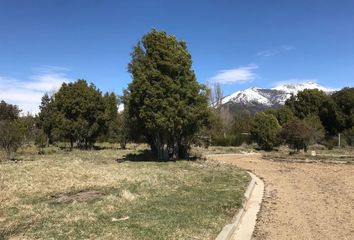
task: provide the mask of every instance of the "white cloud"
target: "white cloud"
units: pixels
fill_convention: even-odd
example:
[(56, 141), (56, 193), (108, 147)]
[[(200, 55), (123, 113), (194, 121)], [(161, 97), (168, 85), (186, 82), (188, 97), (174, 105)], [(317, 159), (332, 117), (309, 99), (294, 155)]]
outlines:
[(63, 82), (68, 82), (73, 81), (65, 73), (63, 68), (59, 69), (58, 67), (45, 67), (40, 70), (35, 74), (31, 76), (26, 80), (12, 78), (4, 76), (0, 76), (0, 100), (3, 100), (9, 103), (18, 105), (24, 114), (28, 112), (35, 114), (39, 111), (39, 107), (41, 100), (42, 96), (46, 93), (51, 93), (57, 91), (60, 87)]
[(261, 57), (269, 57), (280, 54), (281, 53), (291, 51), (295, 49), (295, 47), (290, 45), (283, 45), (275, 48), (269, 49), (268, 49), (261, 51), (256, 54), (256, 56)]
[(219, 71), (217, 74), (210, 79), (212, 82), (216, 82), (222, 84), (244, 83), (253, 81), (258, 76), (253, 71), (259, 67), (256, 65), (248, 65), (250, 66), (245, 66), (237, 68), (224, 70)]

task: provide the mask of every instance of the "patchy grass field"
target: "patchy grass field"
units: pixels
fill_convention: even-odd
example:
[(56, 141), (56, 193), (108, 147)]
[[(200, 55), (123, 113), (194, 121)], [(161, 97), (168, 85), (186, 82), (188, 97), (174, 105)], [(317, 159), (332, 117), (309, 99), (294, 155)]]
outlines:
[(180, 161), (167, 163), (155, 162), (129, 162), (117, 163), (116, 159), (131, 152), (112, 149), (67, 152), (53, 148), (46, 150), (46, 155), (38, 155), (22, 151), (18, 162), (8, 161), (0, 163), (0, 239), (191, 239), (214, 239), (225, 224), (228, 223), (241, 205), (244, 191), (250, 179), (247, 174), (234, 168), (212, 165), (201, 162)]
[[(265, 159), (279, 161), (304, 162), (316, 162), (331, 163), (350, 164), (354, 164), (354, 148), (350, 147), (342, 148), (335, 148), (330, 150), (323, 148), (316, 148), (316, 146), (310, 146), (309, 150), (306, 152), (301, 151), (295, 154), (289, 154), (290, 150), (285, 147), (279, 147), (278, 151), (268, 152), (263, 153), (263, 158)], [(313, 151), (316, 155), (311, 155)]]

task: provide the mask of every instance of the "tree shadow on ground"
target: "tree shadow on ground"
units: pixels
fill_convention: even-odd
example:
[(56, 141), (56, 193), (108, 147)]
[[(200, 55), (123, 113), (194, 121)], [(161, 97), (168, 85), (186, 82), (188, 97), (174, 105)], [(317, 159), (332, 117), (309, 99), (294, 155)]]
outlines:
[[(177, 160), (158, 160), (157, 158), (151, 150), (142, 150), (137, 153), (132, 153), (128, 154), (122, 158), (117, 159), (116, 161), (119, 163), (126, 161), (137, 162), (174, 162)], [(191, 156), (187, 159), (183, 159), (186, 160), (191, 161), (195, 161), (199, 159), (199, 158), (195, 156)]]
[(117, 159), (117, 162), (131, 161), (132, 162), (163, 162), (160, 160), (158, 160), (151, 150), (142, 150), (136, 153), (130, 153), (119, 159)]

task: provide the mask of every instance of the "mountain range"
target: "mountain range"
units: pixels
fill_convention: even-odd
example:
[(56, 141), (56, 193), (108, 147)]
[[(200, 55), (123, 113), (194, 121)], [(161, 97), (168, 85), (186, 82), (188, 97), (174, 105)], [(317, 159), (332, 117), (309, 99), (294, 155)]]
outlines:
[(320, 85), (314, 82), (302, 82), (304, 83), (289, 84), (285, 84), (272, 88), (260, 88), (254, 87), (232, 93), (231, 95), (227, 96), (222, 99), (222, 104), (223, 108), (228, 108), (232, 112), (236, 112), (244, 110), (247, 110), (251, 112), (255, 112), (263, 110), (269, 108), (277, 108), (285, 104), (285, 101), (290, 98), (292, 94), (295, 95), (300, 91), (307, 89), (318, 89), (330, 94), (333, 90)]

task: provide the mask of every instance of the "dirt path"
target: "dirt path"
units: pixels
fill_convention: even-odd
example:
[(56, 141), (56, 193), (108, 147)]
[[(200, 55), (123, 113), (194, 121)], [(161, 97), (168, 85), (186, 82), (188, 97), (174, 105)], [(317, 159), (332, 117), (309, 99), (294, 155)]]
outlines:
[(261, 160), (259, 154), (247, 155), (229, 155), (213, 156), (210, 158), (220, 161), (239, 166), (239, 167), (253, 172), (264, 180), (266, 187), (263, 202), (255, 230), (253, 239), (286, 240), (292, 239), (301, 240), (321, 239), (322, 240), (350, 240), (354, 239), (354, 165), (342, 165), (315, 163), (303, 163), (275, 162), (267, 160)]

